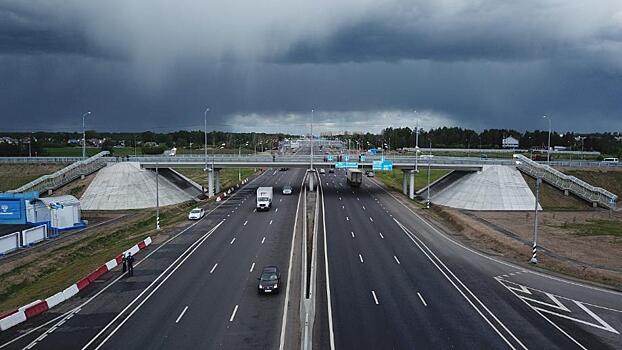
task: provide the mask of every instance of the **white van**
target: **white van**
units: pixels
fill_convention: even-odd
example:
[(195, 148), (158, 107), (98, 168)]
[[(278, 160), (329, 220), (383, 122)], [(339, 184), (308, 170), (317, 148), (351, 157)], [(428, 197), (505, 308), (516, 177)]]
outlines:
[(619, 159), (617, 158), (612, 157), (608, 158), (604, 158), (602, 162), (608, 165), (618, 165), (619, 163)]

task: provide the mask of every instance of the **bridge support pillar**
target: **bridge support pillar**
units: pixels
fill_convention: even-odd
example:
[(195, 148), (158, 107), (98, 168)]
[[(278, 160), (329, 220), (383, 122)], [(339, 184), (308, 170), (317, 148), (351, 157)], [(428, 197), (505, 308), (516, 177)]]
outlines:
[(415, 195), (415, 177), (416, 173), (415, 170), (411, 170), (410, 173), (410, 180), (409, 197), (411, 200), (414, 199)]
[(567, 196), (569, 196), (569, 190), (567, 189), (564, 190), (564, 195)]
[(208, 174), (208, 198), (212, 198), (214, 195), (214, 178), (213, 169), (208, 168), (206, 170)]
[(214, 169), (215, 185), (215, 194), (220, 193), (221, 190), (220, 185), (220, 181), (219, 170), (221, 169)]
[(408, 172), (410, 171), (404, 170), (403, 171), (403, 178), (402, 185), (403, 193), (404, 195), (408, 195)]

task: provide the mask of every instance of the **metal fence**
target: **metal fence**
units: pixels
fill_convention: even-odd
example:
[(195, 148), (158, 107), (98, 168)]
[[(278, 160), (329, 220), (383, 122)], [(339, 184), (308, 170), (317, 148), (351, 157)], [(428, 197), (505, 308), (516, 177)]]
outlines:
[(522, 155), (515, 154), (516, 164), (517, 168), (526, 173), (536, 178), (542, 178), (543, 180), (560, 189), (574, 194), (592, 203), (598, 203), (601, 207), (616, 209), (617, 196), (614, 194), (602, 188), (594, 186), (573, 176), (567, 175), (547, 165), (538, 163)]
[(54, 190), (72, 181), (81, 176), (90, 174), (106, 166), (106, 163), (111, 160), (107, 155), (109, 155), (109, 151), (103, 151), (89, 158), (85, 159), (80, 158), (80, 160), (75, 162), (64, 168), (52, 174), (42, 176), (16, 189), (7, 192), (14, 193), (33, 191), (42, 192), (48, 190)]

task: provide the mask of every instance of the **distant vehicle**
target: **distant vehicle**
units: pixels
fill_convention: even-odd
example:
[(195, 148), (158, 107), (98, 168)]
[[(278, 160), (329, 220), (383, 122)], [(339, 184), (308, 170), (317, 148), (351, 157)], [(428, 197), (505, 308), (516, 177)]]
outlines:
[(617, 165), (615, 164), (619, 164), (619, 159), (617, 158), (612, 157), (610, 158), (604, 158), (602, 162), (603, 163)]
[(195, 208), (191, 210), (188, 216), (188, 219), (191, 220), (198, 220), (204, 217), (205, 215), (205, 210), (202, 208)]
[(257, 190), (256, 207), (257, 211), (265, 210), (269, 210), (271, 207), (273, 196), (273, 188), (271, 187), (259, 187)]
[(375, 175), (373, 171), (369, 171), (366, 173), (367, 177), (374, 177)]
[(288, 171), (288, 168), (286, 167), (282, 167), (278, 170), (283, 171)]
[(277, 266), (267, 266), (262, 269), (262, 273), (258, 279), (259, 280), (258, 287), (258, 293), (279, 293), (280, 283), (281, 285), (280, 272)]
[(326, 173), (324, 168), (321, 168), (319, 171), (320, 174), (325, 174)]
[(481, 155), (480, 153), (480, 159), (486, 159), (488, 158), (487, 154), (482, 153)]
[(331, 173), (335, 173), (335, 172), (334, 168), (329, 168), (329, 171), (327, 172)]
[(292, 187), (288, 185), (287, 185), (283, 187), (282, 192), (283, 195), (291, 195), (293, 191)]
[(347, 183), (351, 186), (357, 187), (361, 185), (362, 181), (362, 171), (359, 169), (347, 169), (346, 174)]

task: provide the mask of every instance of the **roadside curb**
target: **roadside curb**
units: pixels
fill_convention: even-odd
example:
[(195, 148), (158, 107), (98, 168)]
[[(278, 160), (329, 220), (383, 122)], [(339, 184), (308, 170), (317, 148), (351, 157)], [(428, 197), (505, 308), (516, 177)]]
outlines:
[(65, 289), (43, 300), (36, 300), (26, 305), (0, 314), (0, 331), (4, 331), (12, 327), (36, 316), (58, 305), (74, 296), (93, 282), (122, 263), (124, 257), (128, 252), (133, 255), (149, 246), (153, 242), (150, 236), (144, 240), (139, 242), (127, 250), (117, 256)]

